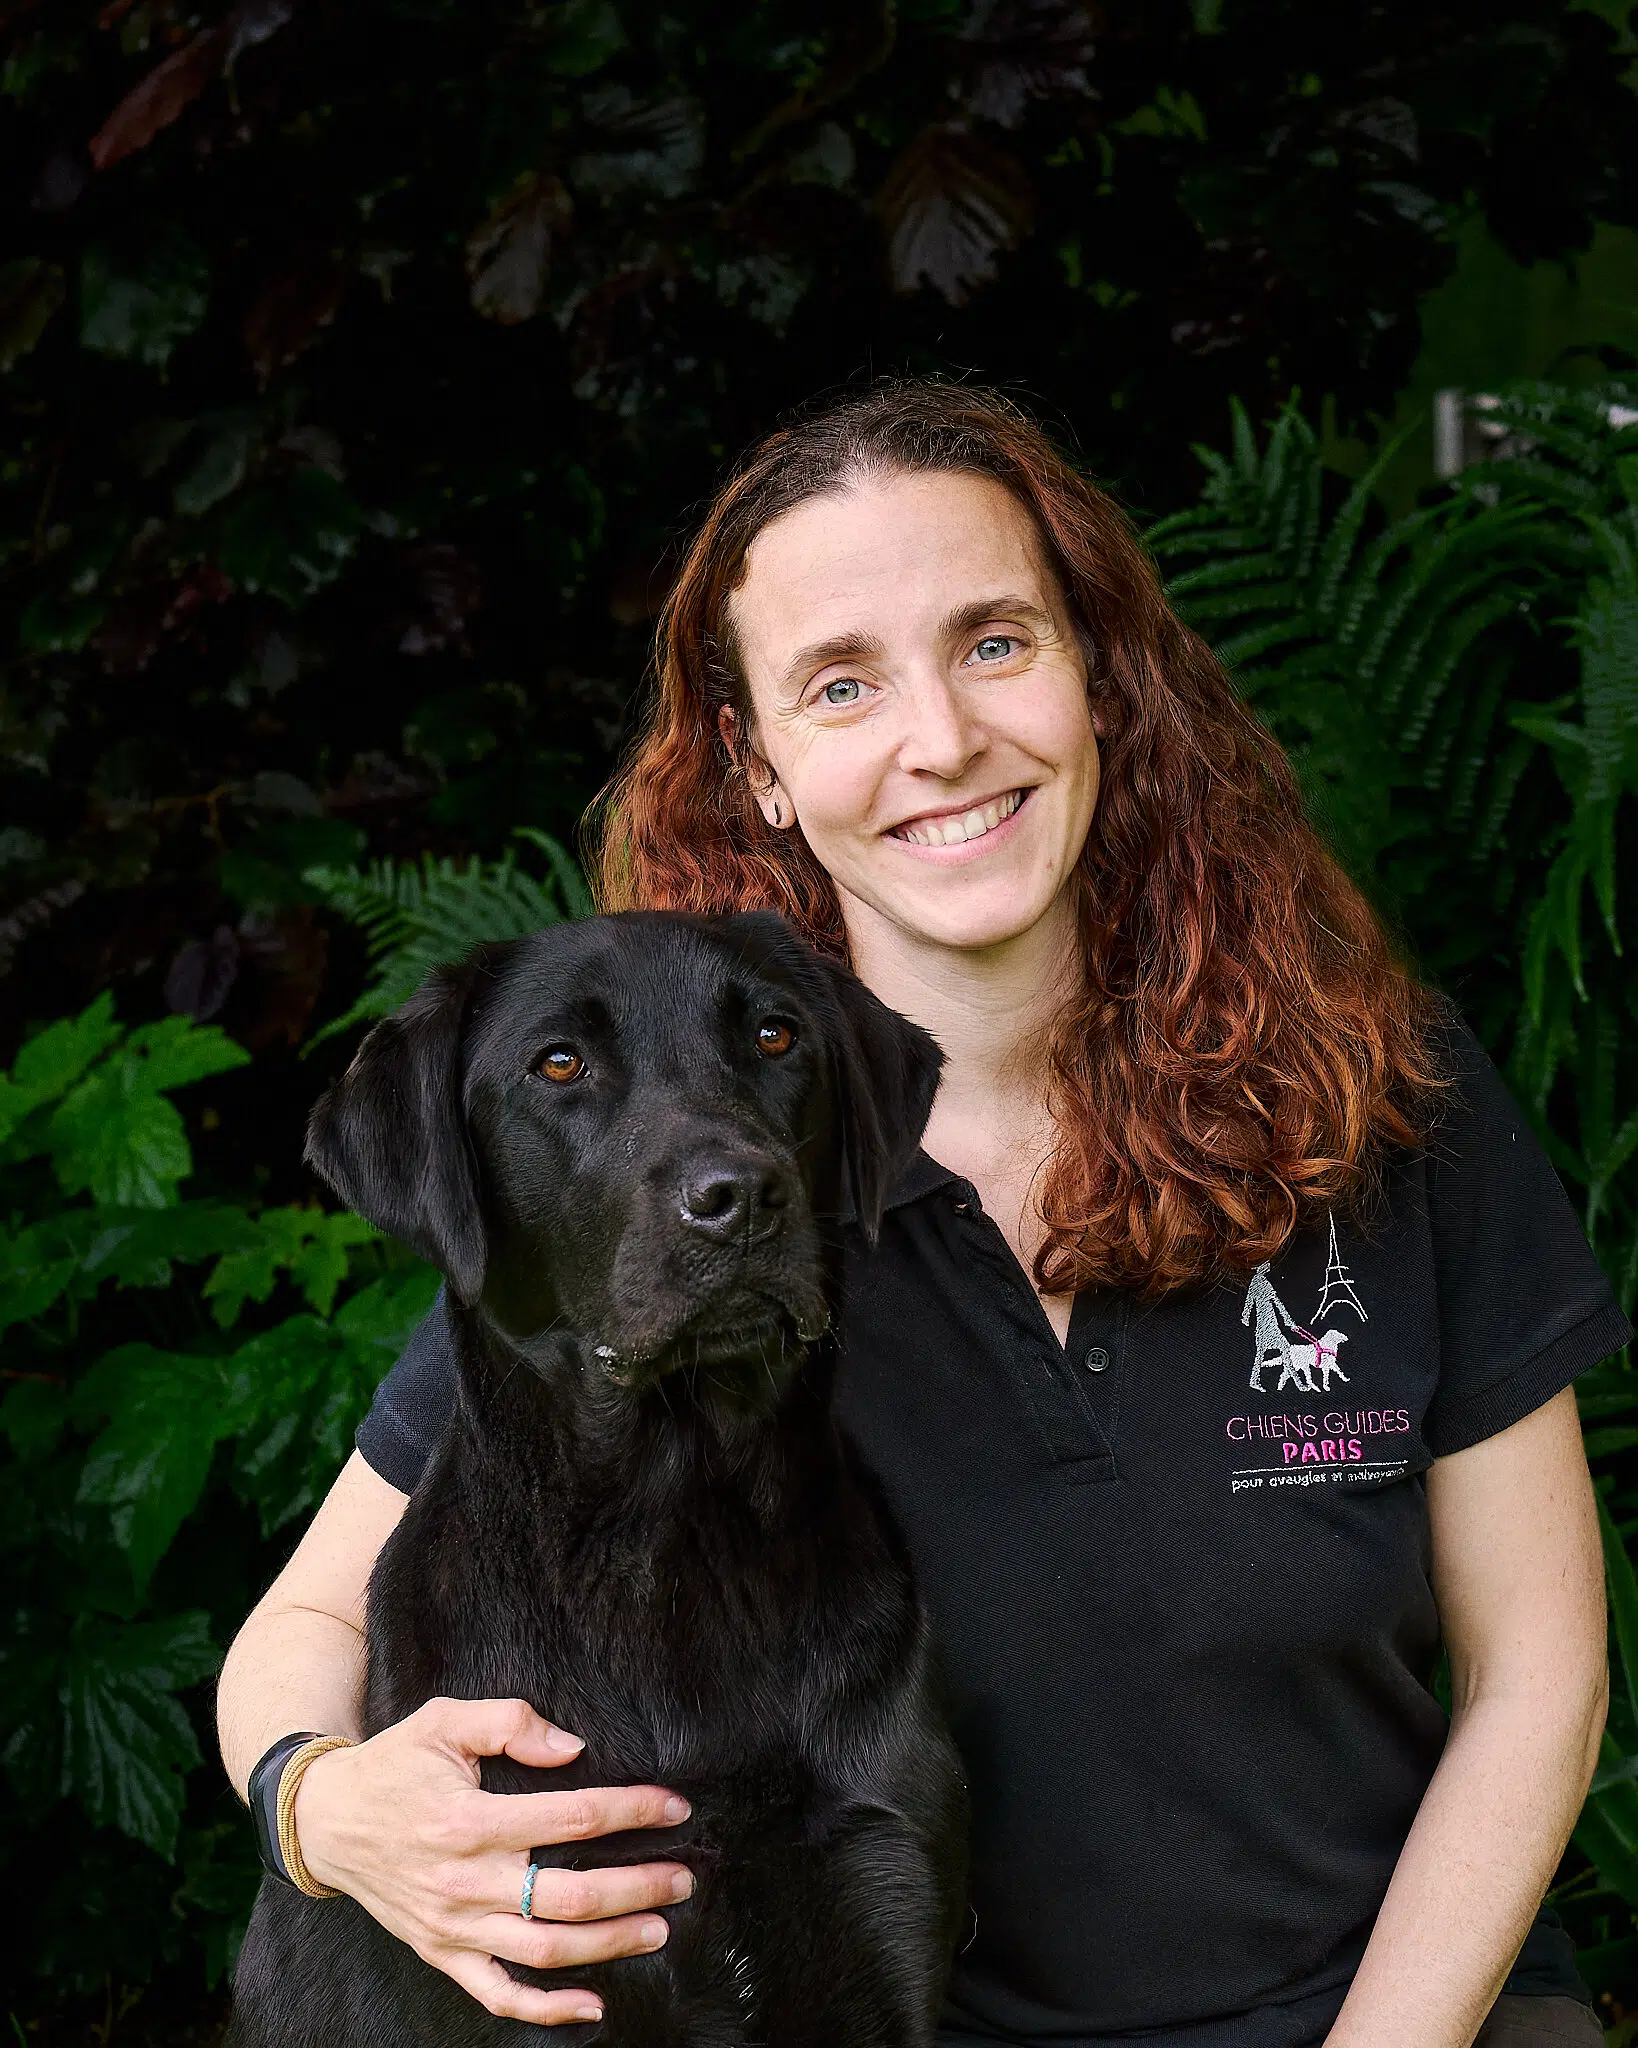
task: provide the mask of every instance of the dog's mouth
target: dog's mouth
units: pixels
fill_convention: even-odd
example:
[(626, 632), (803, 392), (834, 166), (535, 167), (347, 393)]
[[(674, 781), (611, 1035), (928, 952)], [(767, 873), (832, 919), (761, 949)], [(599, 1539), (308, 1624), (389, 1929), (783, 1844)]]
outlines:
[(780, 1385), (799, 1363), (806, 1346), (824, 1335), (829, 1326), (828, 1314), (820, 1301), (789, 1302), (769, 1296), (756, 1296), (725, 1303), (712, 1301), (684, 1317), (672, 1330), (629, 1348), (607, 1343), (594, 1344), (594, 1354), (615, 1384), (635, 1389), (677, 1372), (701, 1372), (716, 1380)]

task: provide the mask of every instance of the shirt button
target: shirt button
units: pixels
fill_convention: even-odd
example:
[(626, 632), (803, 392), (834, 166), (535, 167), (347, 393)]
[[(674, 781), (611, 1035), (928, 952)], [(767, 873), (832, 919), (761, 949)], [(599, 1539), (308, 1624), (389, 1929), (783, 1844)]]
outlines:
[(1110, 1362), (1108, 1351), (1102, 1347), (1093, 1347), (1087, 1353), (1085, 1363), (1088, 1370), (1094, 1373), (1100, 1373), (1106, 1370)]

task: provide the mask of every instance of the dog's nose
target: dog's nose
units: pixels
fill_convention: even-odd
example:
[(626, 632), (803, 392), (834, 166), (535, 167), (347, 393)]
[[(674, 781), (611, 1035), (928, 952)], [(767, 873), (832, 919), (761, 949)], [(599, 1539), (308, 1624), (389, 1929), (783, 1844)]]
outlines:
[(685, 1175), (681, 1189), (683, 1219), (692, 1229), (726, 1242), (745, 1239), (762, 1240), (780, 1230), (789, 1201), (790, 1188), (784, 1174), (769, 1160), (699, 1162)]

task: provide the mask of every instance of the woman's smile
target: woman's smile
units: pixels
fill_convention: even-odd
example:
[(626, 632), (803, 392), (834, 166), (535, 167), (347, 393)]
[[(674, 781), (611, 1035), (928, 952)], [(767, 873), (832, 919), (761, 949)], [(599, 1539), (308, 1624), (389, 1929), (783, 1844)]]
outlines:
[(967, 859), (965, 849), (981, 840), (989, 841), (983, 851), (993, 851), (1005, 838), (1004, 832), (1032, 792), (1027, 788), (1017, 788), (997, 798), (983, 799), (921, 814), (890, 828), (886, 836), (902, 845), (919, 851)]

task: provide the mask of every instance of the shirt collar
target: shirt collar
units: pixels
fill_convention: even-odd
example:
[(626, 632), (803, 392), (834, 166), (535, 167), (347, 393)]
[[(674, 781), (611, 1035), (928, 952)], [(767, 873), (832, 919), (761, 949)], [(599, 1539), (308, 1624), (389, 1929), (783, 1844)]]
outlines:
[[(886, 1210), (894, 1210), (911, 1204), (939, 1188), (960, 1183), (960, 1177), (919, 1148), (890, 1193), (885, 1204)], [(858, 1218), (850, 1186), (844, 1195), (838, 1214), (838, 1222), (854, 1225)]]

